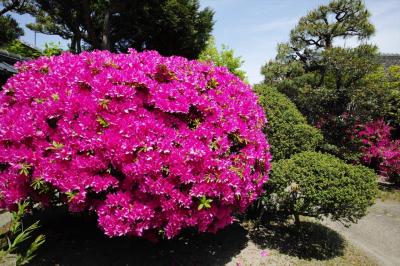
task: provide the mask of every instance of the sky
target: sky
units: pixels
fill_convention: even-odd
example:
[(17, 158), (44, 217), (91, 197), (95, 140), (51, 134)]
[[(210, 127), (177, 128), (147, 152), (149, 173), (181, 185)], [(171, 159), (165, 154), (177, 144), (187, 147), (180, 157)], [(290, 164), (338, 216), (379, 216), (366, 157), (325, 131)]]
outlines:
[[(297, 21), (309, 11), (321, 5), (329, 3), (329, 0), (199, 0), (202, 8), (209, 7), (213, 9), (215, 13), (214, 17), (215, 23), (213, 31), (219, 49), (222, 43), (235, 50), (235, 56), (240, 56), (244, 61), (242, 69), (247, 73), (250, 83), (254, 84), (260, 82), (263, 78), (260, 72), (261, 67), (268, 61), (274, 58), (276, 54), (276, 47), (278, 43), (288, 41), (290, 30), (296, 25)], [(372, 15), (371, 20), (377, 30), (375, 34), (369, 42), (376, 44), (382, 53), (400, 53), (400, 0), (365, 0), (365, 4)], [(68, 42), (56, 36), (37, 34), (36, 39), (36, 47), (43, 48), (46, 42), (60, 42), (61, 46), (67, 49)], [(25, 35), (21, 38), (30, 44), (34, 44), (34, 33), (25, 27)], [(21, 25), (35, 21), (31, 16), (14, 15)], [(341, 43), (341, 45), (351, 46), (355, 43), (351, 41)]]

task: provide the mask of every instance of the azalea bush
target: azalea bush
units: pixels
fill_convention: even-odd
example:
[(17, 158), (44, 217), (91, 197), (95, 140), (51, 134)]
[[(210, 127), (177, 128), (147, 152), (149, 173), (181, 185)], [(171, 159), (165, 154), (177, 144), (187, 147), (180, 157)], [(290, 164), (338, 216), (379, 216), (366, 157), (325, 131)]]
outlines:
[(77, 55), (65, 53), (60, 56), (44, 57), (17, 65), (19, 73), (8, 80), (0, 94), (0, 179), (1, 207), (13, 208), (22, 200), (30, 200), (45, 207), (57, 204), (66, 204), (71, 212), (93, 211), (97, 214), (99, 227), (109, 236), (133, 235), (152, 238), (161, 235), (171, 238), (187, 227), (195, 227), (200, 231), (214, 232), (232, 222), (234, 213), (244, 211), (262, 192), (263, 185), (267, 179), (270, 166), (269, 146), (262, 129), (266, 121), (262, 108), (257, 105), (257, 97), (248, 86), (224, 67), (217, 67), (178, 57), (162, 57), (156, 52), (138, 53), (131, 49), (128, 54), (113, 54), (105, 51), (87, 52)]
[(362, 141), (361, 148), (363, 154), (362, 158), (362, 162), (373, 167), (378, 170), (379, 174), (386, 178), (396, 182), (400, 182), (400, 140), (395, 140), (391, 138), (391, 134), (392, 128), (382, 119), (370, 122), (362, 126), (358, 126), (356, 130), (356, 137)]

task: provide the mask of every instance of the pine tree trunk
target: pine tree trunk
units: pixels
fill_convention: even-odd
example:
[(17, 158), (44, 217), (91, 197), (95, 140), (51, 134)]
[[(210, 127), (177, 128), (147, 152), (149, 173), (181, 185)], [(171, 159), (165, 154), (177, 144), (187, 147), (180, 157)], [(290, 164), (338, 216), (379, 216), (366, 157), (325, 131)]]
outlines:
[(102, 41), (102, 49), (105, 50), (111, 50), (110, 39), (110, 6), (105, 14), (103, 26)]
[(298, 213), (294, 213), (295, 225), (298, 229), (300, 226), (301, 221), (300, 220), (300, 215)]

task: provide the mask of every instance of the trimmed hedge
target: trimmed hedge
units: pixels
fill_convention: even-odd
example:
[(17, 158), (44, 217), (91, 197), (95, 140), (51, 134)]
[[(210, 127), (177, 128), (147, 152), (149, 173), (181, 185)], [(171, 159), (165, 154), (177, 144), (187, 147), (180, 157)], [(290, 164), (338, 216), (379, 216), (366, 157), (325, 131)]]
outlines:
[(291, 101), (283, 94), (277, 91), (275, 88), (264, 85), (257, 85), (253, 88), (259, 96), (259, 103), (264, 109), (268, 118), (268, 124), (265, 130), (269, 140), (274, 161), (290, 158), (291, 155), (304, 151), (313, 151), (323, 142), (323, 135), (318, 129), (308, 124), (305, 118)]
[(298, 218), (299, 215), (321, 218), (327, 216), (334, 220), (338, 220), (345, 223), (351, 222), (355, 222), (365, 215), (368, 207), (373, 205), (377, 191), (377, 176), (372, 170), (364, 166), (347, 164), (334, 156), (321, 153), (308, 151), (297, 154), (288, 159), (273, 163), (269, 181), (266, 185), (266, 193), (261, 200), (263, 206), (267, 211), (280, 213), (288, 216), (293, 215)]

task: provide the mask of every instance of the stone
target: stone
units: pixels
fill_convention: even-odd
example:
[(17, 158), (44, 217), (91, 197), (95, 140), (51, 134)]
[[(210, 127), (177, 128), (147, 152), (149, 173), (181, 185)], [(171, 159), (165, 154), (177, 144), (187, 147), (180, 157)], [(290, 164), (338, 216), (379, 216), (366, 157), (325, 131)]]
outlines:
[(12, 222), (12, 214), (8, 212), (0, 212), (0, 235), (2, 235), (8, 232), (10, 229)]
[(17, 264), (17, 255), (13, 254), (9, 254), (4, 257), (5, 258), (0, 259), (0, 265), (5, 266), (16, 266)]

